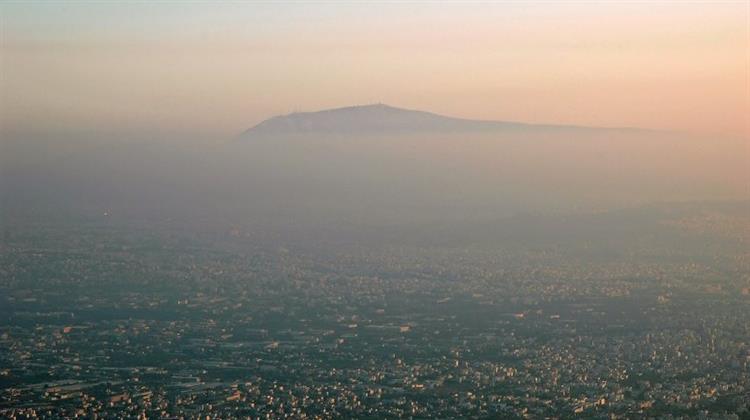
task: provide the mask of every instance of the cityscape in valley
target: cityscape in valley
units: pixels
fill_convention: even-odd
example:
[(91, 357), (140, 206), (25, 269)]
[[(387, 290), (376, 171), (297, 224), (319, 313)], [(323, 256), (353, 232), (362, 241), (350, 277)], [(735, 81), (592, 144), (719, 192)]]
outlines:
[[(710, 418), (747, 418), (750, 401), (750, 285), (747, 240), (750, 219), (747, 205), (653, 208), (640, 215), (650, 232), (615, 233), (627, 229), (627, 214), (574, 228), (582, 237), (578, 245), (544, 238), (519, 245), (521, 239), (507, 233), (493, 246), (461, 241), (436, 245), (343, 243), (322, 248), (316, 243), (295, 242), (233, 227), (224, 231), (192, 233), (167, 225), (133, 229), (106, 219), (77, 225), (6, 227), (3, 233), (0, 411), (4, 417), (111, 417), (190, 418), (205, 414), (214, 418), (321, 418), (468, 417), (491, 418), (704, 416)], [(508, 220), (512, 224), (569, 224), (576, 220), (540, 220)]]
[(733, 419), (750, 420), (750, 75), (748, 2), (138, 2), (0, 2), (0, 418), (5, 419)]

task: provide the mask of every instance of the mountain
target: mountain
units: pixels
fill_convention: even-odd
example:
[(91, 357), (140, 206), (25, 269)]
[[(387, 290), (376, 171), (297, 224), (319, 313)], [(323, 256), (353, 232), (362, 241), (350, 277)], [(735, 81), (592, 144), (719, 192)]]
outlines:
[(524, 130), (566, 130), (570, 131), (613, 130), (624, 130), (618, 129), (574, 126), (570, 125), (528, 124), (516, 122), (476, 120), (449, 117), (429, 112), (399, 108), (383, 104), (344, 107), (311, 112), (297, 112), (270, 118), (245, 131), (239, 138), (253, 138), (283, 135), (312, 134), (381, 134), (426, 133), (484, 132)]
[(608, 128), (461, 119), (427, 112), (376, 104), (288, 114), (270, 118), (242, 133), (237, 140), (226, 145), (219, 159), (223, 174), (233, 170), (233, 174), (222, 179), (241, 180), (241, 185), (234, 187), (235, 197), (253, 197), (253, 208), (275, 216), (286, 213), (296, 220), (311, 218), (332, 221), (435, 221), (457, 219), (489, 218), (519, 212), (619, 207), (661, 200), (719, 199), (742, 194), (741, 175), (747, 159), (731, 142), (693, 138), (676, 133), (630, 128)]

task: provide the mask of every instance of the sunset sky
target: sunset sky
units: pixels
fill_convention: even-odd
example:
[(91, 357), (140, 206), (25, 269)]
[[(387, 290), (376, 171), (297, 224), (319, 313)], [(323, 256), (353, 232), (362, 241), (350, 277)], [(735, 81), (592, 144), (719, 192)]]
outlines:
[(748, 2), (627, 2), (416, 3), (412, 2), (357, 4), (348, 2), (258, 3), (78, 3), (49, 2), (1, 4), (0, 120), (3, 132), (156, 132), (225, 138), (275, 114), (378, 102), (470, 118), (603, 126), (632, 126), (718, 134), (747, 139), (750, 135), (750, 7)]

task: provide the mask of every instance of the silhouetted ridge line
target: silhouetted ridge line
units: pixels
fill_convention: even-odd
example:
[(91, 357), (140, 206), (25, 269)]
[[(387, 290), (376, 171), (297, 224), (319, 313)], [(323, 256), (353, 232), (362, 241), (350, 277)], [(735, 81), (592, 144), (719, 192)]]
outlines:
[(649, 131), (632, 128), (608, 128), (547, 124), (533, 124), (504, 121), (474, 120), (445, 116), (429, 112), (395, 107), (383, 104), (372, 104), (370, 105), (352, 106), (309, 112), (296, 112), (270, 118), (245, 131), (239, 138), (265, 137), (279, 135), (314, 133), (363, 134), (384, 134), (396, 132), (489, 132), (503, 130), (627, 130)]

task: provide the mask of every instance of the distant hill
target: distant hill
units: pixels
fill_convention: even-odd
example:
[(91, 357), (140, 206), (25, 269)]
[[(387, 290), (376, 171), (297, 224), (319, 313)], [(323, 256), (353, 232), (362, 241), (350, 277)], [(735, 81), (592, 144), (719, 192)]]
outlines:
[(353, 106), (310, 112), (299, 112), (277, 116), (265, 120), (241, 134), (240, 138), (245, 139), (280, 135), (325, 133), (338, 134), (350, 134), (354, 133), (367, 134), (421, 133), (478, 132), (487, 132), (507, 130), (570, 130), (576, 131), (609, 130), (637, 130), (630, 128), (604, 128), (567, 125), (531, 124), (503, 121), (472, 120), (445, 116), (429, 112), (399, 108), (383, 104), (371, 104), (373, 105)]

